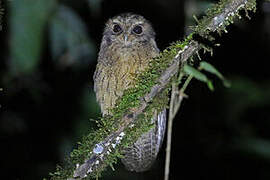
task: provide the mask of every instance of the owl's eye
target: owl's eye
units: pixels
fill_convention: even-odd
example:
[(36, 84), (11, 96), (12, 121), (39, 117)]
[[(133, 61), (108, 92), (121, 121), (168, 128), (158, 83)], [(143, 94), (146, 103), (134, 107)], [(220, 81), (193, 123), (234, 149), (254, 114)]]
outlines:
[(121, 33), (122, 31), (122, 27), (121, 29), (120, 25), (116, 24), (113, 26), (113, 32), (116, 33)]
[(133, 28), (133, 30), (132, 31), (136, 34), (141, 34), (143, 30), (142, 27), (143, 26), (137, 25)]

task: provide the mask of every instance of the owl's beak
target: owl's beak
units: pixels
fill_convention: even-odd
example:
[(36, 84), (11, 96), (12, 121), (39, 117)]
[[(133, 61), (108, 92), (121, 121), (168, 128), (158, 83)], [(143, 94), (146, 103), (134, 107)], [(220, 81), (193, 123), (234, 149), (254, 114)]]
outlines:
[(124, 34), (124, 44), (127, 45), (128, 45), (128, 35), (126, 34)]

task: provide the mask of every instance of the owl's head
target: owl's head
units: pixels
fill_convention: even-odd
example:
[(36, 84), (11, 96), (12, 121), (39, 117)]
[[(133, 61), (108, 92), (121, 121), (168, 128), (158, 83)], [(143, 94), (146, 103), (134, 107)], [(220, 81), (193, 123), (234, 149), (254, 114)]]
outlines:
[(116, 43), (124, 47), (125, 46), (127, 47), (136, 44), (148, 43), (149, 42), (155, 38), (155, 33), (150, 23), (143, 17), (137, 14), (125, 13), (126, 14), (121, 14), (110, 19), (107, 21), (105, 29), (103, 35), (104, 40), (107, 41), (107, 44)]

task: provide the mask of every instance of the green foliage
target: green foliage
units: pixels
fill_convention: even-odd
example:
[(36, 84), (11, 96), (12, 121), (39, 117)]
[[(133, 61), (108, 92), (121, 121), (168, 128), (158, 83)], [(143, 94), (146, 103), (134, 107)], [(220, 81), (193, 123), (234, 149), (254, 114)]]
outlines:
[(203, 82), (205, 82), (209, 81), (209, 80), (206, 75), (205, 75), (196, 69), (191, 66), (186, 64), (184, 67), (184, 72), (185, 72), (189, 75), (191, 75), (197, 79)]
[(229, 81), (225, 79), (223, 75), (212, 65), (204, 61), (200, 62), (199, 70), (200, 69), (201, 69), (211, 73), (215, 75), (221, 80), (223, 81), (223, 85), (226, 87), (230, 87), (231, 85)]
[[(215, 39), (209, 32), (218, 32), (221, 36), (221, 32), (227, 32), (225, 27), (233, 23), (233, 19), (237, 16), (240, 18), (239, 11), (244, 9), (248, 18), (247, 10), (255, 12), (256, 8), (256, 0), (246, 0), (245, 4), (234, 11), (229, 13), (227, 18), (225, 18), (225, 14), (228, 13), (223, 10), (228, 7), (232, 0), (221, 0), (206, 11), (206, 15), (200, 20), (197, 19), (196, 16), (193, 16), (198, 25), (194, 27), (193, 26), (194, 34), (198, 34), (203, 37), (208, 39), (210, 41), (214, 41)], [(208, 88), (213, 92), (214, 88), (212, 81), (208, 79), (206, 75), (199, 71), (204, 70), (215, 75), (222, 80), (224, 87), (230, 87), (230, 82), (224, 78), (222, 74), (212, 65), (206, 62), (202, 61), (197, 69), (192, 67), (193, 65), (191, 60), (190, 65), (186, 64), (183, 69), (185, 73), (192, 77), (189, 80), (193, 77), (196, 79), (201, 81), (207, 84)], [(213, 49), (203, 44), (200, 44), (201, 48), (206, 52), (213, 54)], [(199, 60), (201, 60), (199, 53), (197, 53)], [(185, 83), (185, 89), (189, 82)], [(235, 2), (238, 3), (240, 2)]]
[(213, 66), (210, 64), (204, 61), (200, 62), (200, 68), (214, 74), (221, 79), (224, 79), (223, 75)]
[[(80, 18), (74, 11), (67, 7), (63, 5), (59, 5), (51, 19), (49, 28), (50, 34), (49, 33), (51, 48), (52, 55), (54, 60), (58, 60), (57, 63), (61, 63), (61, 65), (67, 66), (84, 64), (91, 60), (95, 53), (95, 48), (93, 44), (87, 34), (87, 30), (85, 25)], [(65, 59), (60, 57), (66, 55)], [(78, 60), (83, 61), (82, 63), (79, 63)]]
[(10, 36), (11, 38), (10, 43), (11, 69), (11, 73), (15, 75), (22, 73), (30, 73), (34, 71), (39, 63), (41, 53), (44, 31), (43, 31), (49, 17), (55, 5), (55, 1), (53, 0), (42, 1), (32, 0), (15, 0), (10, 3)]
[(224, 78), (224, 76), (212, 65), (211, 64), (204, 61), (201, 61), (199, 66), (198, 69), (195, 68), (187, 64), (186, 63), (183, 69), (186, 74), (191, 76), (198, 80), (203, 82), (207, 84), (208, 88), (212, 91), (214, 90), (214, 87), (212, 82), (205, 74), (200, 71), (203, 70), (204, 70), (215, 75), (220, 79), (222, 80), (225, 87), (230, 87), (230, 82)]
[(186, 64), (183, 69), (186, 74), (190, 75), (196, 79), (206, 83), (209, 89), (212, 91), (214, 90), (213, 84), (212, 84), (211, 80), (208, 79), (206, 75), (202, 73), (198, 70), (189, 65)]
[(95, 46), (89, 37), (85, 25), (78, 15), (74, 11), (63, 5), (59, 4), (54, 0), (15, 0), (9, 3), (10, 7), (9, 25), (10, 31), (10, 75), (17, 76), (24, 74), (30, 74), (35, 71), (40, 63), (44, 40), (46, 37), (46, 25), (48, 25), (48, 34), (50, 42), (50, 48), (52, 56), (58, 66), (64, 67), (85, 64), (92, 60), (96, 52)]

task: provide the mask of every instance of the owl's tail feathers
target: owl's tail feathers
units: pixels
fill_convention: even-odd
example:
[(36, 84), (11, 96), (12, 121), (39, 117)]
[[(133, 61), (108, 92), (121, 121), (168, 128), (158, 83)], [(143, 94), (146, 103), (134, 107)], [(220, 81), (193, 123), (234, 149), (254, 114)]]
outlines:
[(161, 112), (160, 112), (156, 118), (153, 118), (153, 120), (156, 124), (156, 126), (155, 127), (144, 134), (132, 145), (124, 150), (124, 157), (122, 160), (123, 163), (128, 170), (131, 171), (141, 172), (149, 170), (151, 166), (154, 162), (156, 158), (163, 141), (164, 136), (166, 127), (166, 111), (165, 109)]

